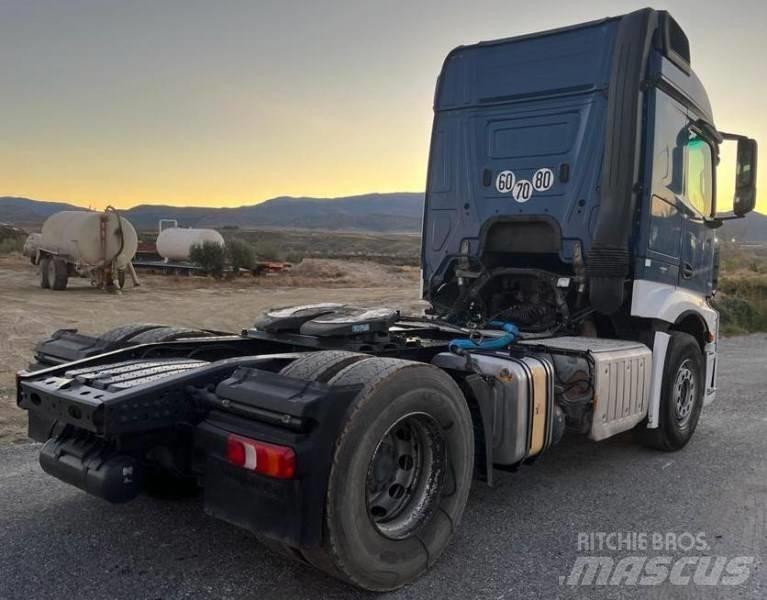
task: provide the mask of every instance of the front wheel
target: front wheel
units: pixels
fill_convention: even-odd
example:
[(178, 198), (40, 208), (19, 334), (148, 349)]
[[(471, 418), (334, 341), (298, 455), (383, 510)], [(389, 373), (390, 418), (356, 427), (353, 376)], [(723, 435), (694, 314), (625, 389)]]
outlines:
[(344, 368), (329, 381), (331, 385), (364, 385), (349, 410), (346, 424), (337, 441), (326, 499), (323, 543), (320, 549), (301, 549), (304, 558), (313, 565), (358, 587), (373, 591), (393, 590), (413, 581), (435, 562), (447, 545), (463, 514), (472, 478), (474, 445), (472, 420), (466, 401), (457, 385), (447, 374), (430, 365), (395, 359), (377, 357), (359, 360)]
[(705, 388), (705, 364), (700, 346), (693, 336), (682, 332), (672, 332), (667, 351), (664, 367), (660, 401), (659, 424), (657, 429), (642, 429), (638, 431), (640, 440), (645, 446), (666, 451), (675, 451), (681, 449), (688, 443), (695, 431), (703, 404)]

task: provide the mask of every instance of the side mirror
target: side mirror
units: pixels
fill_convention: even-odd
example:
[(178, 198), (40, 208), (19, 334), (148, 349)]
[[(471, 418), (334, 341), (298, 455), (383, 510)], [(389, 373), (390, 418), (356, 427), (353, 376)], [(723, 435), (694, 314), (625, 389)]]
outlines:
[(724, 139), (737, 140), (737, 156), (735, 192), (733, 211), (737, 217), (743, 217), (754, 209), (756, 201), (757, 158), (758, 148), (756, 140), (744, 136), (729, 134), (721, 134)]

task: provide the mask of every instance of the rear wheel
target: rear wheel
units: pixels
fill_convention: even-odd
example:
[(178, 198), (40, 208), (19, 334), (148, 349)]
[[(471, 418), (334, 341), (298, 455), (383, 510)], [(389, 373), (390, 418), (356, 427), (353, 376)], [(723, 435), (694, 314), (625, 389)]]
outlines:
[(323, 351), (309, 353), (299, 358), (281, 370), (279, 374), (308, 381), (327, 382), (344, 368), (370, 356), (365, 354), (346, 351)]
[(161, 327), (153, 328), (133, 336), (129, 340), (131, 344), (142, 344), (147, 343), (173, 341), (183, 339), (209, 336), (210, 334), (204, 331), (195, 329), (176, 327), (163, 326)]
[(705, 383), (705, 365), (700, 346), (693, 336), (682, 332), (672, 332), (667, 351), (663, 374), (658, 428), (654, 429), (643, 428), (638, 430), (640, 442), (649, 447), (666, 451), (675, 451), (681, 449), (688, 443), (696, 429), (703, 403)]
[(132, 337), (150, 330), (165, 327), (159, 324), (139, 323), (131, 323), (133, 324), (124, 325), (105, 332), (98, 336), (103, 341), (114, 343), (120, 343), (128, 341)]
[[(308, 353), (300, 357), (282, 369), (279, 374), (293, 378), (326, 383), (348, 365), (370, 357), (365, 354), (346, 351), (320, 351)], [(283, 542), (260, 536), (259, 541), (269, 549), (285, 557), (302, 562), (306, 562), (299, 549)]]
[(347, 366), (328, 382), (332, 385), (364, 385), (350, 408), (345, 427), (337, 440), (326, 499), (323, 542), (319, 549), (302, 549), (301, 553), (308, 562), (332, 575), (364, 589), (379, 591), (396, 589), (414, 580), (433, 564), (445, 548), (462, 516), (471, 482), (474, 449), (472, 420), (464, 397), (453, 380), (437, 368), (421, 363), (378, 357), (364, 359)]

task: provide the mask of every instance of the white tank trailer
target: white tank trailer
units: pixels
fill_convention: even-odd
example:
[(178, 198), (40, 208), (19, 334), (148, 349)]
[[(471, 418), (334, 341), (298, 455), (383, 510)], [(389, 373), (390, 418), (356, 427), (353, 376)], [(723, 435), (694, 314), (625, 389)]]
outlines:
[(218, 231), (210, 229), (184, 228), (173, 227), (162, 230), (159, 234), (156, 243), (157, 253), (168, 261), (185, 261), (189, 260), (191, 248), (196, 244), (202, 244), (205, 242), (212, 242), (222, 246), (226, 243), (223, 237)]
[(50, 216), (43, 225), (36, 254), (36, 262), (40, 264), (42, 288), (64, 289), (71, 275), (89, 276), (95, 286), (105, 288), (124, 287), (126, 273), (130, 274), (135, 286), (139, 284), (131, 263), (138, 246), (138, 235), (131, 223), (114, 209), (109, 206), (104, 212), (86, 211), (63, 211)]
[(28, 235), (24, 243), (22, 251), (22, 255), (31, 259), (33, 264), (37, 264), (38, 254), (38, 250), (41, 244), (41, 233), (33, 232)]

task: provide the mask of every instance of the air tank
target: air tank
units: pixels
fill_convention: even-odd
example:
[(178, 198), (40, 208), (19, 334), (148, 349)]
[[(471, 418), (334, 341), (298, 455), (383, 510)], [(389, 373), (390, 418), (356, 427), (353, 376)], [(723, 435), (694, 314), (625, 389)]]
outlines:
[[(125, 269), (136, 253), (138, 242), (136, 231), (129, 221), (115, 212), (63, 211), (52, 215), (44, 222), (41, 233), (40, 244), (41, 249), (65, 255), (71, 259), (87, 265), (98, 266), (114, 260), (118, 269)], [(105, 244), (102, 246), (101, 231), (101, 219), (106, 219), (105, 236)]]
[(156, 245), (158, 254), (164, 258), (175, 261), (184, 261), (189, 259), (191, 247), (196, 244), (202, 244), (205, 242), (212, 242), (222, 246), (226, 243), (220, 233), (211, 229), (179, 228), (167, 228), (160, 232), (157, 238)]

